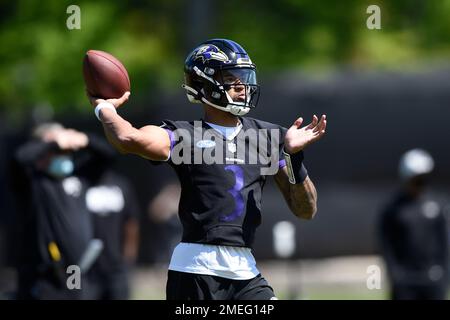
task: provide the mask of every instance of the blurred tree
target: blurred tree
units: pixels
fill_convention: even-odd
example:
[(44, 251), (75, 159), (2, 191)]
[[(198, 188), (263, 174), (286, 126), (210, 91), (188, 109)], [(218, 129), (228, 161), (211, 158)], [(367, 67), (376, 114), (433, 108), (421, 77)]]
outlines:
[(118, 57), (127, 68), (131, 76), (133, 92), (145, 94), (151, 84), (157, 88), (167, 86), (171, 81), (170, 76), (175, 74), (174, 70), (181, 70), (180, 61), (174, 63), (179, 57), (174, 46), (180, 28), (175, 17), (179, 11), (177, 1), (154, 1), (150, 2), (136, 1), (130, 3), (105, 1), (79, 1), (77, 5), (81, 8), (81, 30), (69, 30), (66, 26), (67, 14), (66, 9), (72, 1), (18, 1), (13, 3), (2, 1), (2, 16), (0, 36), (0, 93), (2, 97), (1, 107), (6, 108), (11, 112), (21, 112), (37, 105), (51, 105), (56, 111), (79, 110), (88, 110), (84, 90), (81, 65), (84, 53), (91, 48), (107, 51)]
[[(0, 0), (0, 108), (11, 114), (21, 115), (37, 105), (50, 106), (57, 112), (89, 111), (84, 93), (81, 65), (84, 53), (89, 49), (105, 50), (119, 58), (127, 68), (131, 77), (134, 101), (149, 102), (158, 90), (178, 90), (182, 79), (182, 62), (190, 46), (212, 37), (228, 37), (240, 42), (248, 49), (262, 74), (289, 68), (314, 71), (329, 70), (341, 65), (347, 65), (359, 68), (416, 68), (431, 60), (445, 60), (450, 56), (450, 20), (446, 18), (450, 9), (450, 0), (400, 0), (396, 1), (348, 0), (341, 1), (285, 0), (214, 1), (202, 0), (191, 1), (173, 0), (92, 1), (80, 0), (75, 4), (81, 8), (81, 30), (70, 30), (66, 27), (67, 7), (75, 3), (65, 0), (52, 0), (42, 1), (24, 0), (14, 1)], [(366, 26), (366, 7), (376, 3), (381, 9), (382, 30), (368, 30)]]

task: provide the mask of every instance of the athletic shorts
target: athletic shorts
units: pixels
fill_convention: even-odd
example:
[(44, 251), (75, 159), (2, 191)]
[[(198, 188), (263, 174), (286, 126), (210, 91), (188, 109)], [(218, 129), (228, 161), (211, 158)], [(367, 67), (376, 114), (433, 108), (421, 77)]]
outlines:
[(265, 300), (276, 299), (274, 292), (265, 279), (259, 274), (254, 278), (247, 280), (234, 280), (221, 277), (181, 272), (169, 270), (166, 291), (166, 296), (167, 300)]

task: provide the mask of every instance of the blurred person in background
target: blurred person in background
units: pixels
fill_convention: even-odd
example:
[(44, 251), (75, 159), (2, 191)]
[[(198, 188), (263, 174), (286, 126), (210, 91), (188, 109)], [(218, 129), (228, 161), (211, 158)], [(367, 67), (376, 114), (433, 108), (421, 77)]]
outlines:
[[(93, 135), (65, 128), (60, 123), (47, 123), (37, 126), (33, 131), (32, 138), (16, 150), (13, 158), (11, 181), (16, 200), (17, 222), (18, 255), (16, 259), (18, 278), (17, 299), (91, 299), (87, 270), (98, 252), (93, 251), (94, 228), (91, 214), (85, 205), (85, 194), (89, 184), (89, 177), (113, 155), (114, 151), (104, 140)], [(66, 273), (69, 265), (78, 265), (81, 270), (81, 289), (68, 289), (67, 280), (70, 275)]]
[(402, 185), (399, 191), (388, 204), (382, 213), (379, 225), (378, 235), (381, 246), (381, 252), (385, 261), (391, 284), (391, 298), (396, 300), (425, 299), (440, 300), (446, 298), (448, 275), (448, 254), (449, 246), (445, 218), (439, 204), (427, 191), (430, 176), (434, 167), (434, 161), (429, 153), (421, 149), (414, 149), (405, 153), (401, 158), (399, 165), (399, 173), (402, 181)]
[(111, 167), (112, 159), (97, 168), (96, 172), (88, 176), (90, 186), (86, 193), (86, 204), (88, 209), (92, 214), (94, 226), (94, 238), (101, 240), (104, 248), (92, 268), (91, 278), (95, 286), (95, 298), (103, 300), (124, 300), (130, 298), (129, 274), (137, 258), (139, 235), (139, 217), (140, 209), (132, 186), (125, 176), (117, 174)]
[(179, 183), (171, 182), (163, 188), (149, 204), (148, 209), (149, 218), (154, 225), (154, 230), (153, 237), (157, 240), (152, 247), (152, 253), (154, 262), (159, 263), (168, 264), (174, 249), (181, 239), (182, 233), (182, 227), (178, 215), (178, 205), (181, 194), (181, 188)]

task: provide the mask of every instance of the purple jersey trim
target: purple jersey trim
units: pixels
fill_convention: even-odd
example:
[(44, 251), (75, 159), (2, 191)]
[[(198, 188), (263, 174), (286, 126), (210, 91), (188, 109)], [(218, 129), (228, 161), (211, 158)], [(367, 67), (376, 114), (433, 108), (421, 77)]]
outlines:
[(167, 132), (169, 136), (170, 140), (170, 150), (171, 152), (175, 144), (175, 139), (173, 131), (169, 129), (165, 128), (164, 128)]

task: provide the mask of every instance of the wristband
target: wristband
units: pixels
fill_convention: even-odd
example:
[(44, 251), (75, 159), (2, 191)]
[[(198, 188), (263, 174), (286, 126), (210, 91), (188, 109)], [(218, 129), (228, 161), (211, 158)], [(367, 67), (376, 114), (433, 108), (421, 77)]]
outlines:
[(95, 114), (98, 120), (101, 121), (102, 121), (99, 114), (101, 109), (105, 108), (113, 110), (117, 115), (116, 107), (115, 109), (114, 105), (108, 102), (102, 102), (96, 106), (95, 110)]
[(285, 158), (288, 174), (290, 184), (295, 184), (302, 183), (306, 178), (308, 174), (306, 169), (303, 164), (304, 155), (302, 151), (298, 152), (294, 154), (288, 154), (283, 148), (283, 153)]

